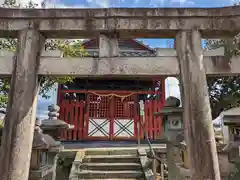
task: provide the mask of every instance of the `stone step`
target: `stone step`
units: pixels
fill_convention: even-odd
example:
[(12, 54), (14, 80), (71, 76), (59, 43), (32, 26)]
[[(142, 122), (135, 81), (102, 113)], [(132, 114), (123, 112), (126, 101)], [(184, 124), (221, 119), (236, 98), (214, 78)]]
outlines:
[(93, 156), (88, 155), (84, 157), (83, 162), (84, 163), (100, 163), (98, 162), (105, 163), (117, 163), (115, 162), (122, 163), (138, 163), (140, 162), (139, 157), (132, 155), (91, 155)]
[(131, 170), (125, 171), (97, 171), (85, 170), (75, 173), (75, 175), (76, 175), (82, 179), (110, 179), (119, 178), (123, 179), (130, 178), (144, 178), (144, 175), (142, 171), (129, 171)]
[(104, 170), (108, 171), (121, 170), (142, 170), (141, 164), (139, 163), (84, 163), (80, 165), (79, 164), (79, 168), (82, 172), (82, 170)]
[(123, 150), (119, 149), (103, 149), (101, 150), (98, 149), (94, 150), (87, 150), (85, 153), (85, 155), (128, 155), (126, 154), (136, 155), (137, 157), (138, 153), (136, 149), (121, 149)]

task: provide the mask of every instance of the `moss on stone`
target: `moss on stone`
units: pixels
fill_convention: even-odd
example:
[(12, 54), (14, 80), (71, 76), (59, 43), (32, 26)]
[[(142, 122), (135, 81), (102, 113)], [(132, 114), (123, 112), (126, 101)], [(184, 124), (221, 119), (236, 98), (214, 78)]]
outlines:
[(0, 120), (0, 128), (1, 130), (4, 126), (4, 124), (3, 120)]

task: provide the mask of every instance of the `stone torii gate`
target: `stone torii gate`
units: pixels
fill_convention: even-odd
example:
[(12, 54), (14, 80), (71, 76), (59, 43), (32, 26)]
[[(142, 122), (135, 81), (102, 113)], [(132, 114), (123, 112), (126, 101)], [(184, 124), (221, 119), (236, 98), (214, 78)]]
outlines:
[[(240, 60), (235, 57), (227, 59), (223, 56), (202, 56), (201, 38), (209, 38), (234, 37), (240, 30), (240, 6), (219, 8), (147, 8), (94, 9), (9, 9), (1, 8), (0, 19), (0, 37), (11, 37), (20, 39), (15, 57), (7, 55), (0, 59), (0, 75), (7, 76), (12, 75), (11, 92), (5, 123), (1, 153), (0, 180), (28, 180), (30, 157), (32, 145), (38, 84), (38, 75), (49, 75), (100, 76), (106, 75), (119, 76), (175, 76), (180, 75), (184, 108), (184, 117), (186, 133), (186, 139), (189, 149), (192, 178), (197, 180), (219, 180), (220, 176), (217, 158), (217, 154), (213, 132), (211, 112), (206, 81), (206, 75), (235, 75), (240, 74)], [(48, 59), (47, 55), (40, 58), (42, 46), (46, 38), (88, 38), (99, 36), (100, 40), (99, 58), (74, 58), (68, 61), (67, 58), (54, 58)], [(155, 57), (138, 57), (134, 58), (118, 57), (118, 46), (116, 38), (175, 38), (176, 51), (169, 53), (167, 57), (161, 57), (161, 52)]]

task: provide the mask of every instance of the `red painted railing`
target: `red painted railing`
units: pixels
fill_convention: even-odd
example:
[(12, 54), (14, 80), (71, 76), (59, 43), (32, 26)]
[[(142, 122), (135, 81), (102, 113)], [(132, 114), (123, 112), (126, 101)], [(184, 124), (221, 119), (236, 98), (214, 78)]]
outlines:
[[(138, 140), (140, 135), (141, 139), (145, 139), (142, 128), (139, 129), (140, 113), (140, 107), (137, 97), (141, 95), (152, 95), (159, 96), (159, 98), (150, 98), (144, 101), (144, 113), (145, 115), (143, 119), (145, 130), (148, 134), (149, 138), (154, 140), (161, 136), (162, 130), (162, 124), (161, 117), (152, 116), (154, 112), (159, 112), (165, 103), (165, 90), (164, 83), (162, 83), (161, 90), (157, 91), (130, 91), (108, 90), (59, 90), (58, 93), (58, 103), (60, 106), (60, 118), (66, 122), (75, 126), (74, 129), (63, 132), (61, 137), (65, 140), (118, 140), (116, 139), (125, 140)], [(64, 98), (65, 93), (73, 93), (78, 94), (74, 101)], [(97, 129), (103, 133), (101, 134), (93, 135)], [(125, 128), (125, 135), (119, 131), (124, 131)], [(129, 129), (131, 129), (131, 133)]]
[[(113, 101), (113, 103), (107, 105), (101, 104), (102, 107), (93, 104), (93, 100), (90, 106), (89, 101), (84, 102), (86, 101), (63, 100), (60, 105), (60, 118), (66, 122), (70, 124), (74, 125), (74, 129), (63, 132), (62, 138), (66, 140), (89, 140), (93, 139), (106, 140), (114, 140), (118, 139), (127, 140), (125, 139), (138, 140), (138, 124), (140, 116), (139, 112), (136, 109), (137, 104), (134, 104), (133, 101), (129, 102), (130, 106), (126, 107), (119, 101)], [(153, 112), (158, 112), (163, 106), (163, 102), (156, 100), (146, 100), (144, 104), (144, 115), (145, 113), (144, 121), (144, 125), (150, 139), (156, 139), (161, 136), (162, 130), (162, 122), (160, 117), (153, 116)], [(105, 119), (110, 122), (109, 136), (99, 137), (92, 137), (88, 134), (89, 130), (89, 124), (92, 119), (101, 119)], [(132, 137), (126, 137), (120, 136), (118, 137), (114, 135), (113, 124), (116, 119), (132, 119), (133, 121), (134, 131)], [(144, 139), (143, 133), (141, 129), (140, 130), (141, 139)], [(101, 129), (100, 124), (97, 128)], [(127, 127), (122, 126), (123, 129)], [(107, 103), (107, 99), (105, 102)], [(108, 112), (108, 108), (110, 109)], [(114, 99), (117, 100), (117, 98)]]

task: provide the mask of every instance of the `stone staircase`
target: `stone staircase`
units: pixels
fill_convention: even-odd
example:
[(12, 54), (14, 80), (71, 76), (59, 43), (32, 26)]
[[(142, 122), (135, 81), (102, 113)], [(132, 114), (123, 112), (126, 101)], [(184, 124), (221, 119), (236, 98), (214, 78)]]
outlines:
[(145, 180), (144, 174), (137, 150), (135, 149), (100, 149), (96, 150), (87, 150), (84, 152), (78, 152), (74, 161), (73, 164), (69, 180), (74, 180), (93, 179), (97, 180), (98, 179), (121, 180)]

